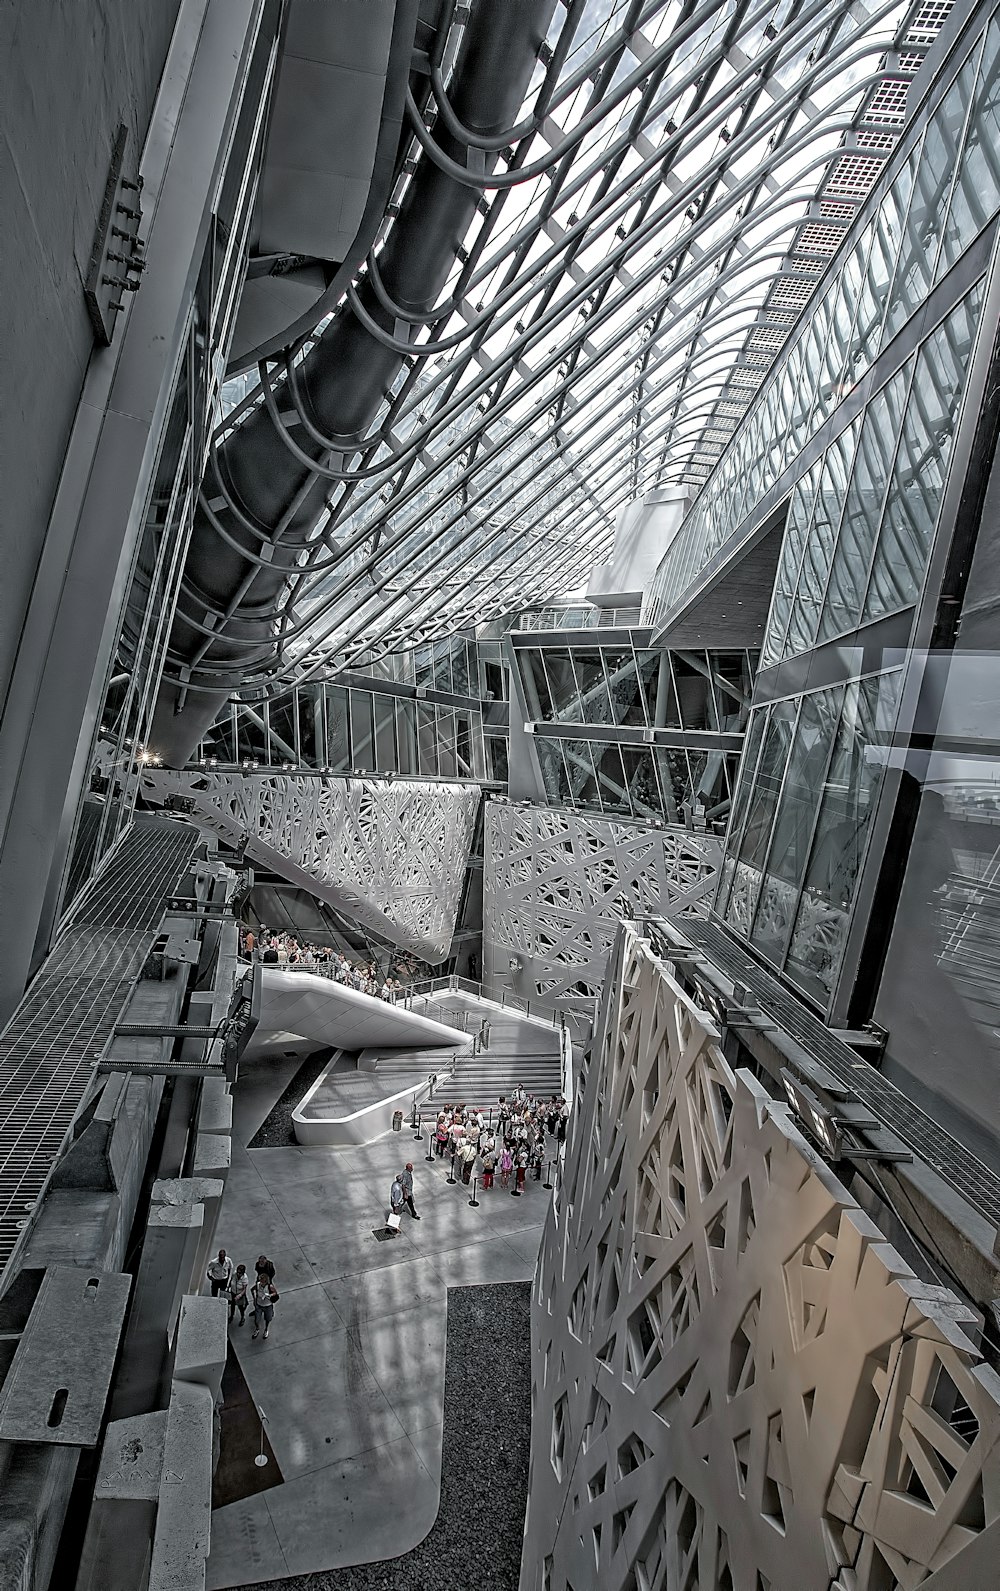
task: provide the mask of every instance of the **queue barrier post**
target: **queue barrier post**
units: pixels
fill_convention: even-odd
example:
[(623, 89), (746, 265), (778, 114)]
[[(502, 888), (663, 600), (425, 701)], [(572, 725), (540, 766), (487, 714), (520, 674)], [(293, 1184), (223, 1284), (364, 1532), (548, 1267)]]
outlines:
[(455, 1159), (456, 1151), (453, 1144), (451, 1151), (449, 1175), (446, 1179), (448, 1184), (453, 1185), (456, 1183), (457, 1179), (455, 1175)]
[(429, 1162), (433, 1162), (434, 1156), (432, 1145), (434, 1132), (434, 1128), (428, 1128), (427, 1135), (427, 1152), (424, 1159)]
[(542, 1186), (545, 1188), (551, 1190), (554, 1184), (551, 1179), (551, 1172), (552, 1162), (551, 1160), (546, 1163), (546, 1176)]
[(468, 1202), (471, 1207), (479, 1207), (479, 1202), (476, 1197), (476, 1193), (478, 1182), (478, 1178), (473, 1178), (472, 1189), (472, 1195)]

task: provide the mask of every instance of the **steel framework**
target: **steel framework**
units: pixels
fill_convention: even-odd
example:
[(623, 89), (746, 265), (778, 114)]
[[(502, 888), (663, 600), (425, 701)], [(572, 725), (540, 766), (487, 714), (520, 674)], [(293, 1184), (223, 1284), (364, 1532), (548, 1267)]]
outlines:
[[(213, 445), (199, 510), (200, 538), (186, 576), (167, 674), (177, 712), (195, 691), (216, 699), (239, 687), (265, 689), (335, 663), (355, 665), (579, 583), (580, 570), (608, 553), (617, 505), (661, 482), (700, 486), (733, 433), (898, 138), (913, 76), (951, 8), (951, 0), (880, 4), (865, 0), (578, 0), (500, 8), (448, 0), (417, 98), (407, 92), (408, 128), (394, 197), (368, 259), (336, 310), (315, 333), (260, 366), (260, 385), (227, 416)], [(483, 110), (490, 134), (464, 124), (458, 107), (482, 93), (482, 57), (505, 49), (522, 64), (529, 44), (535, 67), (518, 117), (504, 119), (500, 99)], [(329, 358), (339, 339), (381, 374), (368, 412), (355, 394), (332, 395)], [(444, 251), (443, 293), (407, 292), (407, 253), (425, 255)], [(419, 197), (425, 192), (450, 207), (451, 233), (428, 238)], [(248, 450), (266, 448), (269, 483), (258, 490), (243, 466)], [(211, 581), (211, 549), (233, 565), (226, 588)]]

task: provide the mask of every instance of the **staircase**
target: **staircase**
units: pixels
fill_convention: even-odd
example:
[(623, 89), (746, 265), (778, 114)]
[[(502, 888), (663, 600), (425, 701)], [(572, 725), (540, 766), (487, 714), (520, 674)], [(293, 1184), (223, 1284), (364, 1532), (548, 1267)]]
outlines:
[(510, 1095), (518, 1083), (528, 1093), (547, 1099), (562, 1092), (562, 1067), (559, 1029), (532, 1022), (513, 1012), (503, 1012), (461, 994), (419, 1004), (422, 1012), (452, 1026), (463, 1027), (463, 1016), (470, 1036), (478, 1034), (483, 1020), (489, 1020), (489, 1045), (474, 1055), (469, 1051), (458, 1051), (453, 1077), (435, 1092), (437, 1097), (485, 1108), (495, 1107), (500, 1095)]

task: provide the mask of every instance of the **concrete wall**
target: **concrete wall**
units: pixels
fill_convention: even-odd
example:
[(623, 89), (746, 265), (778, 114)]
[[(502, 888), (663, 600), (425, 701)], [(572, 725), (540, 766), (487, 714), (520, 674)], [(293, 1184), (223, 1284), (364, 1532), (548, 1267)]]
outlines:
[(659, 563), (676, 535), (690, 502), (688, 487), (660, 487), (643, 498), (626, 504), (618, 510), (612, 557), (608, 564), (594, 566), (587, 586), (587, 597), (599, 606), (639, 605)]
[(69, 433), (94, 340), (82, 292), (117, 127), (123, 121), (128, 126), (131, 152), (142, 147), (180, 0), (8, 0), (0, 9), (0, 58), (4, 86), (0, 98), (0, 212), (4, 221), (0, 250), (0, 369), (3, 373), (3, 405), (0, 429), (0, 535), (4, 548), (4, 577), (0, 585), (0, 703), (5, 691)]

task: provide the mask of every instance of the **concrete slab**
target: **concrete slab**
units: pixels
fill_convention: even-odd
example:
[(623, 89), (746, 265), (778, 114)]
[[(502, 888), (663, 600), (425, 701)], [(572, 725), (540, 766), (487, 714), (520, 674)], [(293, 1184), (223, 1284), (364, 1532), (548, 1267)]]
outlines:
[(408, 1551), (427, 1535), (437, 1513), (439, 1487), (422, 1464), (413, 1445), (406, 1436), (346, 1461), (305, 1474), (265, 1494), (269, 1513), (290, 1574), (300, 1574), (362, 1562), (373, 1562)]
[[(252, 1398), (268, 1417), (268, 1433), (283, 1475), (288, 1479), (398, 1440), (404, 1430), (371, 1370), (365, 1362), (358, 1339), (343, 1329), (283, 1346), (281, 1353), (256, 1350), (263, 1340), (254, 1343), (245, 1329), (238, 1333), (237, 1352)], [(281, 1330), (276, 1311), (273, 1332)]]
[[(267, 1343), (261, 1337), (254, 1346), (254, 1351), (273, 1352), (315, 1337), (329, 1337), (348, 1327), (335, 1304), (321, 1284), (315, 1283), (284, 1291), (279, 1290), (280, 1298), (275, 1310), (275, 1318)], [(233, 1329), (241, 1337), (246, 1328), (239, 1328), (234, 1321)], [(248, 1312), (247, 1321), (252, 1332), (252, 1315)]]
[(438, 1257), (435, 1263), (436, 1268), (447, 1286), (466, 1286), (486, 1283), (531, 1280), (535, 1265), (526, 1261), (502, 1238), (496, 1238), (449, 1251)]
[(156, 1502), (161, 1483), (168, 1411), (163, 1410), (111, 1422), (107, 1427), (94, 1494), (97, 1499), (143, 1500)]
[(219, 1398), (227, 1351), (226, 1331), (228, 1307), (224, 1298), (185, 1295), (182, 1299), (177, 1331), (173, 1372), (174, 1380), (207, 1386), (212, 1391), (213, 1401)]
[(163, 1472), (149, 1578), (149, 1591), (185, 1591), (204, 1582), (204, 1562), (208, 1555), (210, 1535), (213, 1397), (206, 1386), (177, 1382), (172, 1385), (165, 1443)]
[(370, 1318), (385, 1318), (400, 1314), (408, 1315), (445, 1298), (446, 1288), (441, 1276), (428, 1259), (421, 1257), (399, 1259), (379, 1269), (345, 1274), (326, 1281), (323, 1286), (343, 1320), (356, 1331)]
[(223, 1587), (287, 1577), (290, 1571), (281, 1549), (266, 1503), (265, 1494), (261, 1493), (214, 1511), (212, 1515), (212, 1539), (206, 1577), (206, 1591), (220, 1591)]
[(0, 1440), (93, 1447), (97, 1444), (131, 1288), (130, 1275), (68, 1266), (49, 1266), (0, 1390)]

